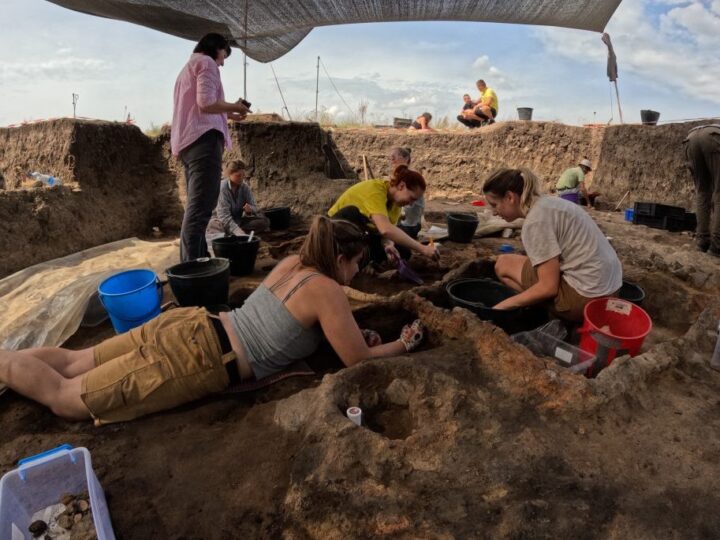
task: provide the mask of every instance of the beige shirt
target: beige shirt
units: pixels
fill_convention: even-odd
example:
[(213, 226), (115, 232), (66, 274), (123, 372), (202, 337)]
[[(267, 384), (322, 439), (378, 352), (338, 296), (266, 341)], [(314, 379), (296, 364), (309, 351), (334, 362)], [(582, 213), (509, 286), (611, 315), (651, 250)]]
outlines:
[(532, 264), (536, 266), (559, 255), (561, 273), (566, 282), (585, 298), (593, 298), (613, 294), (622, 286), (622, 266), (613, 248), (597, 225), (581, 206), (557, 197), (543, 196), (533, 206), (526, 217), (521, 233), (522, 243)]

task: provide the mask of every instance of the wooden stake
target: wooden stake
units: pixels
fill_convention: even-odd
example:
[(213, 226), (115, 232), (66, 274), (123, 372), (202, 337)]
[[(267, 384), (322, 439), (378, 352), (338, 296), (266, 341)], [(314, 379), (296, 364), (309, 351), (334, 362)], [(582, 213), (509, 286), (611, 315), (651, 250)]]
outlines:
[(627, 191), (620, 201), (618, 203), (615, 208), (615, 211), (617, 211), (620, 207), (629, 194), (630, 192), (631, 191)]

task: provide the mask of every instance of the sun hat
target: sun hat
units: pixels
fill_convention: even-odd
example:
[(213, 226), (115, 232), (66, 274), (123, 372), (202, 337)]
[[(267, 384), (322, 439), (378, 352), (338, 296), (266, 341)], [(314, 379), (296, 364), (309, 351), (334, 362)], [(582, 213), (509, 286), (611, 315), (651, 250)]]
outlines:
[(582, 166), (586, 167), (588, 170), (592, 170), (591, 163), (588, 159), (584, 159), (579, 162), (580, 167), (581, 166)]

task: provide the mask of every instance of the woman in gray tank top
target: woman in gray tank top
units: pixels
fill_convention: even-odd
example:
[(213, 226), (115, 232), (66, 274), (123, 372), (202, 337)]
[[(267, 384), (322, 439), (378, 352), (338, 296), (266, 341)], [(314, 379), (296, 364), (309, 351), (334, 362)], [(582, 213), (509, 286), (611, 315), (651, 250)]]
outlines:
[(93, 347), (78, 351), (52, 347), (0, 352), (0, 381), (19, 393), (47, 406), (57, 415), (70, 420), (94, 419), (96, 425), (129, 420), (148, 414), (171, 408), (219, 391), (240, 380), (266, 377), (313, 353), (323, 333), (344, 364), (350, 366), (366, 359), (397, 355), (413, 350), (422, 340), (423, 330), (419, 320), (405, 327), (397, 340), (382, 344), (377, 334), (363, 334), (354, 319), (342, 286), (351, 281), (365, 252), (364, 234), (352, 223), (316, 217), (299, 254), (282, 260), (240, 309), (215, 317), (202, 308), (181, 308), (170, 310), (145, 324)]

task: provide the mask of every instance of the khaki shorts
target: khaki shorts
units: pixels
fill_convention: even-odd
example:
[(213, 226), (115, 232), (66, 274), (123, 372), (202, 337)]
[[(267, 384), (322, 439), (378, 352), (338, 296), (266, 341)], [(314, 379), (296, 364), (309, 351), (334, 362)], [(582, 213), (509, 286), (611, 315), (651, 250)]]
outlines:
[(235, 357), (232, 353), (223, 357), (219, 340), (205, 308), (175, 308), (139, 327), (109, 339), (94, 348), (95, 367), (85, 374), (82, 381), (81, 397), (88, 408), (97, 425), (130, 420), (144, 415), (174, 407), (224, 389), (229, 385), (229, 378), (223, 363)]
[[(584, 308), (587, 303), (594, 299), (582, 296), (571, 286), (570, 286), (561, 275), (559, 288), (557, 296), (553, 299), (548, 301), (544, 304), (551, 313), (560, 318), (570, 321), (582, 321), (584, 317)], [(522, 269), (521, 281), (521, 285), (525, 291), (539, 281), (536, 268), (532, 264), (527, 258)]]

